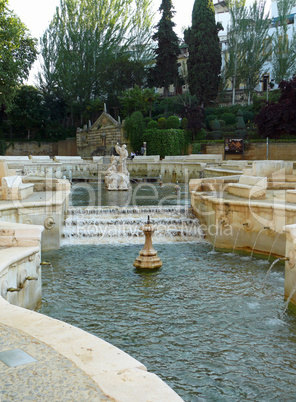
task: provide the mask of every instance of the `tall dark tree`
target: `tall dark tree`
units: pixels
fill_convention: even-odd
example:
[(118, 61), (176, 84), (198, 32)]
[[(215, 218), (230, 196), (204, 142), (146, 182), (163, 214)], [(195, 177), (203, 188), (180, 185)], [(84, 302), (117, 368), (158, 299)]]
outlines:
[(213, 2), (212, 0), (195, 0), (192, 15), (192, 26), (184, 32), (186, 42), (189, 50), (188, 67), (188, 81), (190, 93), (196, 96), (201, 106), (203, 106), (208, 102), (217, 98), (221, 67), (221, 49), (220, 51), (218, 32), (223, 28), (220, 23), (216, 24)]
[(157, 26), (156, 25), (157, 30), (152, 39), (158, 42), (158, 46), (155, 51), (156, 59), (156, 65), (150, 69), (149, 86), (156, 86), (164, 89), (164, 96), (168, 96), (169, 92), (169, 85), (177, 83), (179, 76), (177, 59), (179, 54), (179, 49), (178, 38), (173, 29), (175, 24), (172, 20), (174, 14), (172, 0), (162, 0), (159, 10), (162, 14), (162, 16)]

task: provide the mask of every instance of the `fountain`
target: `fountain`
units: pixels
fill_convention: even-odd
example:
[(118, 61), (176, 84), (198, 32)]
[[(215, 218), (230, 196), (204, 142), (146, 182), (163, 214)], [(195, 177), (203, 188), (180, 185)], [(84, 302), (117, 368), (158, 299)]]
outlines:
[(148, 220), (146, 224), (141, 228), (143, 230), (145, 237), (145, 243), (143, 248), (140, 252), (133, 265), (138, 269), (145, 269), (152, 270), (160, 268), (162, 266), (162, 262), (157, 255), (157, 251), (154, 250), (152, 243), (152, 236), (154, 229), (151, 224), (150, 220), (150, 216), (148, 216)]
[(282, 257), (278, 258), (274, 261), (273, 261), (268, 270), (264, 279), (263, 284), (261, 290), (263, 289), (269, 274), (274, 266), (275, 266), (278, 261), (289, 261), (289, 258), (287, 257)]
[(261, 229), (260, 230), (257, 235), (253, 246), (251, 254), (251, 259), (253, 256), (254, 250), (258, 239), (262, 231), (266, 230), (270, 230), (270, 227), (264, 227)]
[(128, 152), (124, 143), (121, 148), (118, 143), (115, 147), (116, 151), (120, 156), (111, 156), (111, 163), (108, 169), (107, 168), (107, 173), (105, 177), (105, 183), (108, 190), (116, 190), (114, 191), (123, 190), (128, 190), (130, 186), (129, 183), (129, 173), (127, 169), (126, 162), (128, 156)]

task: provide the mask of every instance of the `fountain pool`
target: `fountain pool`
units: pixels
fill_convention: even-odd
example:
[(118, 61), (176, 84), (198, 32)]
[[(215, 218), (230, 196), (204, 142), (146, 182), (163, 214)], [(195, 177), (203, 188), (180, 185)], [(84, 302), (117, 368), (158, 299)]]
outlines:
[(180, 191), (176, 192), (175, 188), (176, 184), (172, 183), (164, 183), (161, 188), (157, 183), (152, 183), (142, 182), (138, 183), (132, 182), (129, 191), (108, 191), (104, 183), (100, 182), (92, 183), (87, 183), (79, 182), (73, 184), (70, 199), (70, 204), (73, 206), (117, 206), (121, 207), (133, 205), (141, 206), (164, 205), (190, 205), (190, 197), (188, 189), (188, 184), (180, 183)]
[(211, 254), (212, 246), (205, 241), (173, 244), (157, 244), (158, 255), (163, 262), (163, 267), (155, 273), (137, 273), (132, 265), (139, 251), (139, 245), (83, 245), (65, 246), (58, 250), (43, 253), (42, 259), (51, 261), (52, 266), (44, 266), (42, 275), (43, 285), (43, 304), (40, 312), (70, 323), (102, 338), (125, 351), (140, 361), (170, 385), (185, 401), (206, 400), (289, 400), (296, 392), (296, 317), (288, 310), (280, 320), (285, 304), (283, 296), (284, 280), (283, 264), (279, 262), (268, 277), (263, 290), (262, 286), (269, 265), (266, 261), (243, 257), (239, 254), (215, 252)]

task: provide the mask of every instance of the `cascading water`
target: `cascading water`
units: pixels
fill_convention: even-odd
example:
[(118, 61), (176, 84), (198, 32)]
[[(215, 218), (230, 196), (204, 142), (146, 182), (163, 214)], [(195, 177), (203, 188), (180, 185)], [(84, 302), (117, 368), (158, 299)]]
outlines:
[(277, 234), (275, 238), (271, 247), (269, 255), (268, 260), (269, 261), (273, 250), (277, 240), (278, 240), (278, 239), (280, 235), (280, 234), (284, 233), (283, 231), (278, 233)]
[(191, 210), (183, 207), (167, 206), (153, 207), (88, 207), (70, 208), (65, 219), (65, 224), (63, 232), (63, 244), (94, 244), (99, 243), (103, 244), (122, 243), (143, 243), (143, 232), (139, 229), (146, 220), (148, 213), (151, 217), (155, 228), (154, 242), (158, 242), (193, 241), (202, 240), (203, 235), (197, 219), (193, 216)]
[(258, 233), (255, 240), (252, 250), (251, 255), (251, 259), (253, 256), (254, 250), (258, 239), (262, 231), (266, 229), (267, 228), (262, 228)]
[(274, 266), (275, 266), (278, 261), (283, 260), (287, 260), (287, 258), (278, 258), (274, 261), (273, 261), (268, 270), (264, 279), (263, 284), (261, 289), (265, 288), (264, 287), (269, 274)]
[(238, 230), (235, 240), (233, 248), (233, 251), (232, 251), (234, 254), (236, 246), (239, 235), (240, 232), (242, 227), (241, 226)]

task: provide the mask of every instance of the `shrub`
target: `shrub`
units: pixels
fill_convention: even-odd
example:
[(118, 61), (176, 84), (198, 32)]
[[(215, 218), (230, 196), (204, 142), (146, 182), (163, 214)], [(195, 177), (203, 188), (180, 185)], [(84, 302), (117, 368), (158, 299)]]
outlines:
[(146, 125), (146, 127), (151, 120), (152, 122), (152, 118), (150, 117), (146, 117), (145, 116), (144, 121)]
[(229, 126), (227, 125), (232, 125), (236, 123), (236, 116), (232, 113), (225, 113), (221, 115), (221, 120), (224, 120), (226, 125)]
[(210, 122), (217, 119), (217, 116), (215, 115), (209, 115), (205, 118), (205, 122), (208, 129), (210, 129)]
[(147, 125), (147, 129), (158, 129), (159, 127), (158, 122), (153, 120), (149, 121)]
[(181, 128), (185, 130), (187, 129), (188, 125), (188, 119), (185, 117), (184, 117), (181, 122)]
[(146, 128), (146, 127), (143, 116), (141, 112), (134, 112), (131, 116), (131, 117), (126, 119), (124, 127), (127, 133), (127, 135), (130, 140), (131, 146), (134, 151), (138, 150), (142, 147), (143, 139), (143, 134)]
[(244, 121), (246, 124), (249, 123), (254, 120), (254, 113), (250, 111), (243, 111), (243, 117)]
[(196, 154), (201, 153), (201, 143), (193, 143), (192, 146), (192, 154)]
[(196, 140), (205, 140), (207, 135), (207, 131), (206, 130), (202, 128), (196, 135), (196, 137), (195, 135)]
[(6, 141), (4, 139), (0, 139), (0, 155), (5, 155), (6, 151), (6, 150), (8, 147)]
[(169, 118), (168, 116), (166, 123), (167, 129), (179, 129), (180, 127), (180, 119), (176, 116), (170, 116)]
[(260, 110), (259, 114), (256, 116), (255, 121), (258, 126), (258, 132), (262, 137), (278, 138), (284, 135), (296, 135), (296, 110), (295, 106), (296, 102), (296, 75), (294, 75), (292, 79), (288, 81), (281, 81), (279, 86), (281, 93), (278, 103), (274, 103), (268, 104)]
[(191, 133), (191, 137), (194, 139), (197, 132), (199, 132), (202, 127), (203, 127), (204, 119), (204, 108), (201, 107), (197, 105), (193, 105), (193, 106), (186, 105), (184, 108), (183, 112), (183, 116), (188, 120), (187, 130)]
[(166, 118), (164, 117), (162, 117), (158, 119), (158, 125), (160, 129), (166, 129)]
[(219, 120), (220, 126), (221, 128), (225, 127), (226, 124), (224, 120)]

